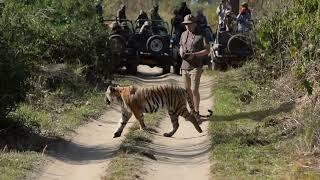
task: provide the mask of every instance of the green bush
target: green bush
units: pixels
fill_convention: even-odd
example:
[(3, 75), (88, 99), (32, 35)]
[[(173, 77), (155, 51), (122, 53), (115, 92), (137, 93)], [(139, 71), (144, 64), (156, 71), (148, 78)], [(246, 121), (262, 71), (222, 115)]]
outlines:
[(300, 79), (305, 80), (305, 75), (309, 74), (314, 69), (313, 65), (319, 55), (318, 51), (320, 47), (319, 43), (320, 33), (320, 0), (307, 0), (303, 1), (299, 0), (294, 0), (282, 5), (281, 8), (276, 8), (275, 12), (270, 16), (263, 18), (257, 27), (257, 35), (259, 42), (258, 48), (263, 56), (260, 56), (261, 67), (268, 70), (266, 71), (272, 73), (276, 78), (285, 73), (292, 68), (300, 71), (292, 72)]
[(18, 60), (15, 56), (14, 50), (7, 45), (3, 39), (2, 34), (0, 34), (0, 118), (6, 116), (15, 106), (19, 102), (24, 99), (26, 90), (26, 85), (25, 81), (27, 77), (26, 68), (24, 64), (18, 61)]
[(101, 59), (102, 55), (105, 51), (104, 46), (100, 41), (106, 39), (108, 34), (104, 27), (99, 23), (96, 15), (93, 1), (67, 0), (69, 1), (43, 0), (28, 0), (24, 1), (16, 0), (6, 1), (2, 14), (1, 23), (1, 30), (4, 34), (5, 38), (11, 46), (15, 48), (21, 57), (26, 61), (37, 63), (47, 62), (52, 63), (60, 62), (77, 63), (93, 64), (97, 60)]
[(38, 76), (37, 71), (38, 67), (47, 64), (63, 63), (75, 65), (80, 64), (87, 68), (82, 73), (92, 81), (107, 78), (111, 75), (111, 67), (107, 65), (110, 61), (105, 46), (105, 41), (108, 37), (108, 33), (106, 29), (98, 20), (95, 10), (95, 2), (90, 0), (83, 1), (79, 0), (67, 0), (63, 1), (49, 0), (9, 0), (1, 4), (0, 15), (0, 36), (1, 40), (0, 45), (0, 80), (1, 84), (0, 91), (0, 115), (6, 115), (14, 106), (17, 102), (21, 101), (26, 93), (26, 85), (25, 81), (31, 73), (34, 76)]
[[(317, 92), (319, 88), (319, 68), (320, 46), (319, 40), (320, 38), (320, 0), (293, 0), (289, 2), (282, 1), (283, 4), (278, 8), (274, 7), (275, 11), (271, 15), (264, 18), (258, 24), (256, 29), (258, 42), (258, 51), (257, 58), (260, 66), (257, 66), (248, 71), (251, 75), (256, 77), (259, 81), (263, 82), (272, 77), (275, 79), (282, 77), (285, 79), (294, 79), (297, 83), (291, 87), (297, 95), (303, 89), (312, 101), (319, 102), (317, 98)], [(302, 145), (309, 151), (319, 150), (320, 146), (319, 139), (319, 128), (320, 128), (318, 108), (314, 105), (304, 105), (303, 116), (298, 118), (304, 123), (303, 130), (303, 136), (305, 141)]]

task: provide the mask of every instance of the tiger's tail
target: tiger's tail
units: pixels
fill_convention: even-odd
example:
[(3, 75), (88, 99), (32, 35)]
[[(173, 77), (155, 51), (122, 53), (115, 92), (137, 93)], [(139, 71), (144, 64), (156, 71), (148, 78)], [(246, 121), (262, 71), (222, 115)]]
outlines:
[[(185, 92), (186, 94), (186, 98), (192, 113), (195, 114), (196, 114), (196, 113), (193, 102), (192, 97), (191, 98), (189, 94), (186, 90)], [(212, 110), (208, 109), (209, 114), (207, 115), (203, 115), (199, 114), (200, 117), (203, 118), (208, 118), (212, 116), (213, 112)]]

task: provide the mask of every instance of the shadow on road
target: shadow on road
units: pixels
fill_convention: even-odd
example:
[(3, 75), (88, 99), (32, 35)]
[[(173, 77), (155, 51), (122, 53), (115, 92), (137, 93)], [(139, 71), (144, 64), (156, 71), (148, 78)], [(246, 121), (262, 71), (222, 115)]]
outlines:
[(250, 119), (256, 121), (261, 121), (267, 117), (278, 114), (284, 112), (289, 112), (295, 108), (295, 102), (293, 101), (289, 101), (291, 102), (286, 102), (281, 104), (280, 106), (276, 108), (272, 108), (250, 112), (244, 112), (228, 116), (221, 116), (213, 115), (212, 118), (208, 119), (210, 121), (231, 121), (243, 119)]

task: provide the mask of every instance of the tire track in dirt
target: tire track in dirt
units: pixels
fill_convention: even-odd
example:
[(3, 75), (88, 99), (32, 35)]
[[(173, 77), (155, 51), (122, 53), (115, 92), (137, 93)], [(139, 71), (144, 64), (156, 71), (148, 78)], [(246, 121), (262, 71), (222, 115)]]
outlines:
[[(149, 159), (145, 158), (145, 166), (142, 178), (146, 180), (175, 180), (179, 179), (188, 180), (195, 180), (193, 179), (202, 180), (209, 179), (210, 164), (209, 159), (209, 154), (211, 147), (210, 141), (207, 135), (208, 122), (203, 122), (201, 126), (204, 132), (199, 134), (191, 123), (184, 120), (184, 118), (180, 117), (179, 122), (180, 125), (178, 130), (172, 138), (163, 137), (161, 134), (172, 129), (171, 121), (168, 115), (160, 124), (159, 132), (162, 132), (154, 138), (153, 142), (148, 144), (149, 150), (154, 156), (156, 160)], [(212, 101), (211, 88), (213, 84), (213, 80), (206, 76), (202, 76), (200, 86), (201, 101), (200, 106), (200, 110), (203, 114), (207, 112), (207, 109), (211, 109), (213, 100)], [(183, 85), (182, 78), (176, 79), (177, 84)]]
[[(104, 175), (108, 165), (116, 155), (123, 140), (131, 125), (135, 122), (135, 117), (131, 118), (121, 137), (115, 139), (111, 138), (120, 118), (120, 108), (116, 107), (108, 110), (100, 118), (80, 127), (76, 132), (73, 137), (63, 141), (53, 148), (48, 148), (49, 162), (36, 179), (47, 180), (71, 180), (88, 179), (92, 180), (99, 179)], [(201, 125), (204, 131), (202, 134), (199, 134), (190, 123), (180, 118), (180, 126), (173, 138), (162, 137), (162, 133), (171, 130), (171, 125), (170, 120), (167, 116), (162, 122), (159, 131), (161, 134), (156, 135), (153, 143), (149, 145), (148, 151), (152, 151), (157, 159), (157, 162), (146, 158), (146, 168), (147, 174), (144, 179), (203, 179), (207, 179), (207, 175), (209, 171), (209, 167), (208, 152), (210, 149), (208, 138), (206, 134), (207, 123), (205, 122)], [(132, 81), (136, 86), (151, 86), (163, 84), (173, 84), (183, 86), (182, 77), (170, 74), (159, 76), (149, 75), (150, 69), (146, 68), (141, 68), (145, 73), (140, 73), (137, 77), (133, 76), (116, 76), (116, 79)], [(201, 105), (201, 112), (206, 112), (206, 109), (211, 108), (211, 91), (212, 81), (205, 76), (201, 81), (200, 93), (202, 98)]]
[[(100, 118), (80, 127), (76, 132), (72, 138), (61, 142), (52, 149), (48, 149), (49, 162), (40, 175), (38, 179), (45, 180), (65, 180), (94, 179), (99, 179), (104, 173), (106, 167), (119, 150), (119, 146), (124, 137), (123, 135), (120, 139), (113, 139), (112, 137), (118, 123), (120, 116), (119, 108), (115, 108), (107, 111)], [(132, 119), (131, 121), (128, 125), (132, 124)]]
[[(113, 138), (113, 133), (117, 127), (119, 120), (121, 116), (120, 111), (120, 107), (116, 107), (108, 110), (98, 119), (91, 122), (78, 128), (72, 137), (60, 141), (56, 144), (47, 148), (48, 160), (49, 158), (47, 165), (40, 171), (35, 179), (46, 180), (74, 180), (85, 179), (92, 180), (99, 179), (104, 175), (108, 165), (116, 155), (123, 140), (130, 127), (135, 121), (134, 116), (130, 119), (128, 124), (120, 138)], [(150, 86), (155, 85), (155, 81), (144, 81), (143, 77), (147, 78), (149, 69), (144, 70), (145, 66), (141, 69), (148, 73), (140, 73), (140, 78), (131, 76), (117, 76), (116, 78), (120, 80), (131, 80), (139, 86)], [(158, 82), (156, 83), (165, 84), (167, 78), (164, 76), (156, 77), (152, 77), (148, 77)], [(161, 73), (161, 71), (157, 73)]]

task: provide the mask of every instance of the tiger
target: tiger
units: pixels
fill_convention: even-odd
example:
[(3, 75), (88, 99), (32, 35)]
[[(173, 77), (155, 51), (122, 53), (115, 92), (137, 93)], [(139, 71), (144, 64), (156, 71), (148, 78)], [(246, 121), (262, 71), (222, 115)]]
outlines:
[[(156, 112), (161, 108), (167, 109), (169, 115), (171, 120), (172, 126), (172, 130), (163, 134), (163, 136), (168, 137), (173, 136), (179, 127), (178, 118), (180, 116), (184, 117), (186, 120), (191, 122), (199, 133), (202, 133), (202, 129), (199, 125), (199, 118), (207, 118), (212, 115), (212, 111), (208, 110), (210, 114), (208, 115), (200, 115), (195, 112), (193, 102), (191, 97), (187, 93), (186, 89), (176, 86), (171, 85), (167, 85), (148, 87), (144, 87), (138, 88), (135, 86), (117, 86), (109, 85), (105, 94), (105, 100), (106, 104), (110, 105), (112, 101), (117, 102), (121, 104), (121, 114), (122, 116), (119, 122), (119, 125), (113, 135), (113, 139), (121, 136), (122, 132), (131, 116), (133, 114), (138, 121), (140, 125), (140, 130), (147, 130), (146, 126), (144, 122), (144, 113), (152, 113)], [(188, 111), (186, 102), (188, 102), (191, 112)]]

